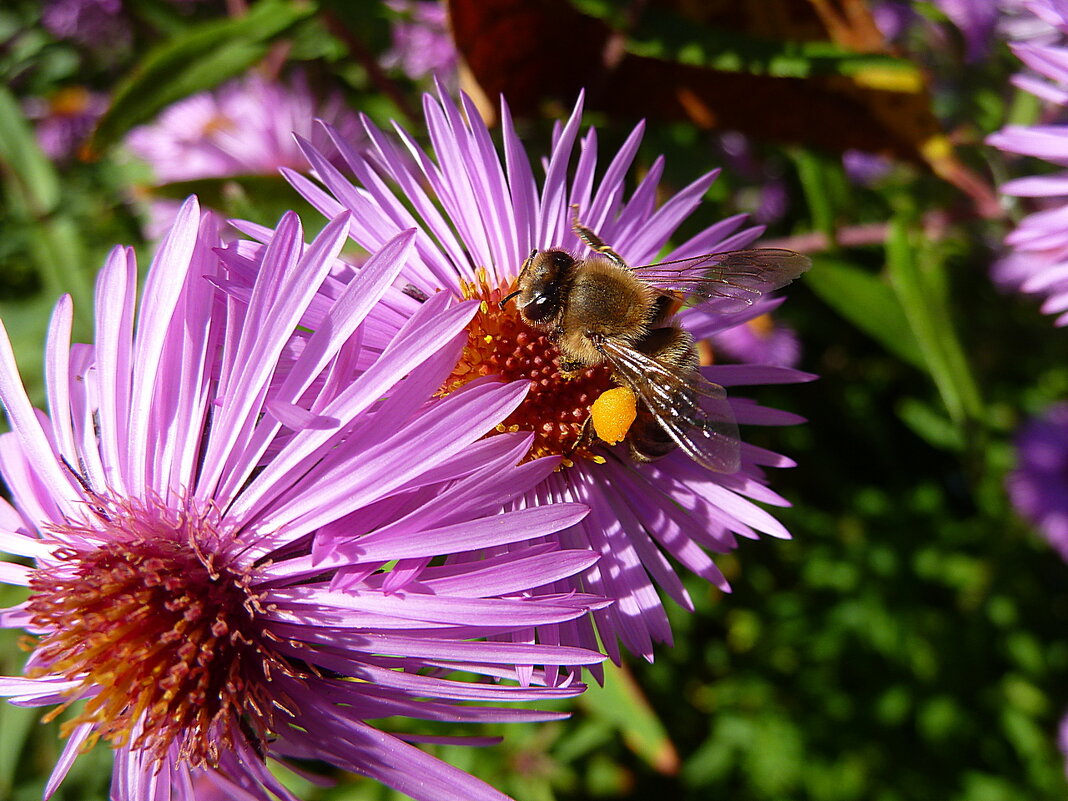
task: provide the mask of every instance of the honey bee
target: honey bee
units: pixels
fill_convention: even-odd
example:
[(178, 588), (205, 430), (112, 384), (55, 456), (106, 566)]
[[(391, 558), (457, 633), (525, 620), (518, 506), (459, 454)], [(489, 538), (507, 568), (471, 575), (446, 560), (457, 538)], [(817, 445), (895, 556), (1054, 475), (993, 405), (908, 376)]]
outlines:
[[(777, 249), (738, 250), (632, 267), (591, 230), (580, 223), (576, 214), (571, 227), (596, 255), (581, 260), (562, 249), (533, 250), (523, 264), (515, 290), (500, 302), (502, 308), (514, 298), (522, 321), (545, 332), (561, 353), (560, 368), (565, 373), (606, 362), (613, 368), (612, 380), (641, 401), (624, 436), (633, 459), (642, 462), (657, 460), (677, 448), (698, 463), (716, 472), (733, 473), (740, 468), (740, 444), (738, 428), (724, 388), (702, 377), (693, 337), (675, 322), (675, 314), (686, 302), (724, 315), (744, 311), (765, 293), (785, 286), (811, 267), (809, 258), (792, 251)], [(583, 440), (600, 433), (591, 415), (583, 428)]]

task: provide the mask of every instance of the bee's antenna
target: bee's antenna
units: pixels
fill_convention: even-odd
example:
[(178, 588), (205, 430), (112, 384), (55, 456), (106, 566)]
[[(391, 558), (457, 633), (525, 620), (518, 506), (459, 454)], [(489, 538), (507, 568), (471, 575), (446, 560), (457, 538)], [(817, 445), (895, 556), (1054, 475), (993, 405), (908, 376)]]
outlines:
[(630, 268), (623, 259), (612, 247), (608, 245), (591, 229), (580, 222), (578, 204), (572, 204), (571, 208), (573, 212), (572, 223), (572, 228), (576, 235), (594, 251), (604, 256), (621, 268), (629, 271)]
[(521, 290), (517, 289), (502, 299), (499, 303), (499, 308), (503, 310), (506, 304), (521, 293)]
[[(520, 271), (520, 278), (538, 253), (538, 248), (533, 248), (530, 253), (521, 266)], [(499, 308), (503, 310), (506, 304), (521, 293), (522, 289), (517, 289), (502, 299), (499, 303)]]

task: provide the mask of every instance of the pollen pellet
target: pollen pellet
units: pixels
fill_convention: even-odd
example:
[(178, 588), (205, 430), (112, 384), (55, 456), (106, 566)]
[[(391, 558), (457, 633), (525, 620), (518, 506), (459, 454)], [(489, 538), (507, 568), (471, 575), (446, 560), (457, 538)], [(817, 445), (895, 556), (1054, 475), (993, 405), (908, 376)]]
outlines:
[(606, 443), (613, 444), (620, 442), (626, 435), (636, 416), (636, 397), (632, 391), (624, 387), (616, 387), (601, 394), (591, 406), (592, 423), (597, 436)]

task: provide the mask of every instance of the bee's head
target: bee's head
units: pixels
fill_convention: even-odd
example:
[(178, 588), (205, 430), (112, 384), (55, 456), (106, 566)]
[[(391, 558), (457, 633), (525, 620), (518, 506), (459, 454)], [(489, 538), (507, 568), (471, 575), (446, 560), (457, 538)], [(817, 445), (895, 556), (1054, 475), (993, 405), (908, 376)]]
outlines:
[(576, 259), (563, 250), (550, 249), (532, 252), (526, 261), (518, 279), (518, 289), (500, 302), (502, 307), (513, 298), (518, 297), (517, 307), (525, 321), (533, 325), (548, 323), (559, 314), (565, 290), (570, 281)]

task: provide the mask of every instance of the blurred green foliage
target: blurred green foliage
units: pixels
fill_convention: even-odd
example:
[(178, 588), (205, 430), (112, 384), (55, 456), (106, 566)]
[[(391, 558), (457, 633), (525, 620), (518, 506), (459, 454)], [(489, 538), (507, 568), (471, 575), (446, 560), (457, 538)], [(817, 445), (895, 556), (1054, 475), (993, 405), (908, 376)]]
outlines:
[[(709, 192), (708, 205), (679, 235), (733, 212), (751, 211), (764, 183), (783, 184), (789, 206), (769, 227), (768, 237), (825, 236), (811, 275), (792, 288), (781, 314), (802, 336), (805, 369), (822, 376), (815, 384), (761, 389), (759, 401), (807, 416), (805, 427), (747, 432), (748, 439), (797, 459), (798, 469), (774, 471), (773, 483), (794, 505), (777, 513), (795, 535), (792, 541), (747, 542), (719, 562), (735, 588), (729, 596), (689, 577), (696, 614), (672, 609), (675, 647), (661, 648), (654, 665), (631, 663), (572, 708), (574, 719), (548, 725), (499, 727), (504, 744), (486, 749), (429, 748), (522, 801), (671, 798), (746, 801), (982, 801), (1063, 799), (1068, 791), (1054, 737), (1068, 698), (1068, 568), (1013, 515), (1002, 487), (1012, 462), (1011, 433), (1025, 417), (1068, 395), (1065, 337), (1024, 300), (997, 293), (988, 275), (1008, 223), (980, 219), (956, 191), (920, 167), (898, 164), (869, 186), (849, 181), (837, 155), (754, 142), (760, 176), (728, 168)], [(35, 398), (41, 400), (40, 354), (50, 306), (61, 291), (75, 295), (80, 341), (89, 337), (92, 276), (116, 241), (137, 244), (143, 266), (151, 248), (142, 236), (144, 173), (116, 144), (127, 129), (181, 95), (217, 84), (277, 47), (378, 122), (408, 118), (422, 88), (394, 71), (386, 92), (341, 32), (357, 33), (366, 52), (380, 55), (389, 45), (390, 11), (377, 3), (259, 1), (250, 12), (268, 23), (221, 19), (222, 9), (210, 2), (184, 11), (162, 0), (130, 1), (131, 41), (104, 54), (50, 36), (40, 25), (40, 3), (15, 0), (0, 10), (0, 178), (0, 310)], [(1002, 44), (987, 62), (961, 70), (959, 41), (912, 52), (936, 78), (935, 110), (973, 168), (1000, 179), (1021, 170), (980, 145), (983, 137), (1006, 123), (1035, 120), (1037, 105), (1006, 82), (1017, 66)], [(39, 152), (18, 104), (74, 82), (116, 92), (116, 103), (98, 134), (96, 159), (53, 165)], [(55, 724), (37, 725), (41, 712), (4, 705), (0, 707), (0, 799), (39, 799), (62, 746)], [(721, 134), (652, 121), (640, 155), (643, 166), (666, 154), (665, 181), (677, 188), (725, 160)], [(162, 189), (164, 196), (194, 190), (224, 212), (269, 224), (288, 206), (308, 210), (281, 179), (261, 176)], [(55, 799), (93, 801), (107, 796), (109, 754), (100, 746), (79, 759)], [(399, 796), (367, 781), (340, 776), (329, 790), (290, 776), (298, 796), (321, 801), (368, 801)], [(17, 674), (23, 658), (15, 633), (0, 633), (0, 670)], [(531, 154), (548, 151), (550, 121), (520, 123)], [(605, 153), (623, 140), (630, 123), (598, 117)], [(827, 69), (822, 50), (789, 52), (795, 71)], [(663, 53), (681, 45), (645, 30), (640, 46)], [(844, 243), (843, 232), (864, 228), (883, 232), (862, 245)], [(5, 606), (20, 598), (6, 589)]]

